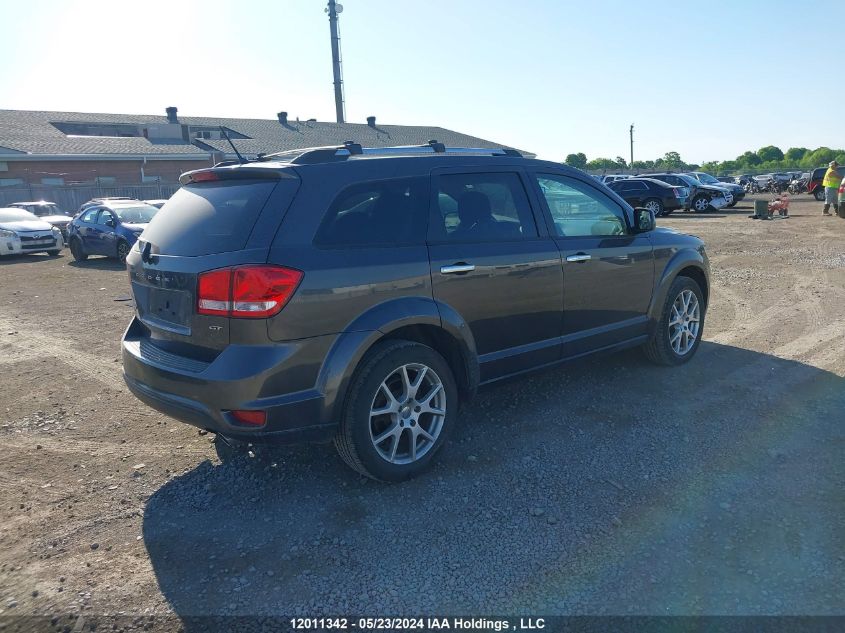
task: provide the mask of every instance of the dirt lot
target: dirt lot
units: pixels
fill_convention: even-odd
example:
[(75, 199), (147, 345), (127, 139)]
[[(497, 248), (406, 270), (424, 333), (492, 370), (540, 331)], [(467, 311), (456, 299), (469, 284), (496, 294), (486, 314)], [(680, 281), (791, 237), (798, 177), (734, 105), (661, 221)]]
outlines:
[(487, 391), (465, 409), (453, 441), (432, 473), (402, 486), (378, 485), (355, 476), (328, 446), (292, 447), (243, 464), (219, 464), (208, 436), (147, 409), (122, 386), (118, 340), (132, 313), (125, 271), (104, 259), (75, 265), (69, 257), (32, 256), (0, 261), (0, 614), (129, 614), (338, 614), (505, 613), (530, 614), (844, 614), (845, 573), (845, 220), (821, 217), (820, 205), (804, 196), (790, 219), (765, 222), (746, 219), (751, 205), (704, 216), (676, 215), (659, 223), (702, 236), (708, 244), (713, 270), (713, 294), (701, 350), (693, 362), (677, 370), (652, 367), (633, 352), (549, 371)]

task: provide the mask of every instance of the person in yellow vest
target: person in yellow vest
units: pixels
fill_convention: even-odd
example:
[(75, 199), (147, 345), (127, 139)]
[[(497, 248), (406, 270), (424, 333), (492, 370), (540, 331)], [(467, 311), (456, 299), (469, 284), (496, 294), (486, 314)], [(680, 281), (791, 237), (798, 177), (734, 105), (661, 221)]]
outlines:
[(823, 210), (823, 214), (827, 216), (833, 215), (828, 211), (833, 204), (834, 213), (838, 214), (838, 190), (842, 181), (842, 177), (838, 170), (838, 163), (834, 160), (829, 163), (829, 167), (824, 176), (822, 184), (825, 192), (825, 202)]

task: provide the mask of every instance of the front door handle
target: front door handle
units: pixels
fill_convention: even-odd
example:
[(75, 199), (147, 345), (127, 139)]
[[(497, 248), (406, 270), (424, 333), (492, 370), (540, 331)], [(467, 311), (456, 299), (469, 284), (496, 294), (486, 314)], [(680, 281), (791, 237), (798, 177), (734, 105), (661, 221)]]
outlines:
[(471, 272), (475, 270), (475, 266), (461, 262), (459, 263), (447, 266), (442, 266), (440, 269), (441, 274), (445, 275), (450, 274), (465, 274)]
[(566, 261), (569, 262), (580, 263), (591, 260), (591, 255), (584, 253), (579, 253), (574, 255), (570, 255), (566, 257)]

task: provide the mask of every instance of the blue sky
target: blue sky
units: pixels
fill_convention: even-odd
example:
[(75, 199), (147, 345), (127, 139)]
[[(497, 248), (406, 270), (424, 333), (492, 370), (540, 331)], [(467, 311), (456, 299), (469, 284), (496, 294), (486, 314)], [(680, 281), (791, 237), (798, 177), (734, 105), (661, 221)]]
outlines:
[[(845, 147), (845, 50), (841, 2), (762, 0), (656, 1), (342, 0), (341, 31), (348, 120), (361, 122), (375, 114), (380, 123), (439, 125), (529, 150), (547, 159), (562, 160), (567, 153), (582, 151), (590, 157), (628, 157), (628, 125), (635, 123), (635, 158), (654, 158), (675, 150), (688, 162), (731, 158), (764, 145)], [(323, 0), (147, 0), (139, 3), (117, 0), (4, 2), (0, 60), (0, 108), (161, 114), (166, 106), (176, 105), (182, 115), (271, 118), (282, 109), (294, 117), (334, 120), (329, 29)], [(821, 28), (830, 23), (829, 37)]]

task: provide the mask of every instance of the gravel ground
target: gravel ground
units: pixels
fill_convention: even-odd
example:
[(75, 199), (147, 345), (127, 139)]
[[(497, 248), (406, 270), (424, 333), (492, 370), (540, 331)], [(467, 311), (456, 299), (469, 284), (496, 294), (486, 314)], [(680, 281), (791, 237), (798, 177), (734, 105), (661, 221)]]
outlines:
[(328, 445), (273, 449), (241, 463), (220, 465), (207, 436), (145, 408), (128, 394), (120, 378), (119, 338), (132, 312), (123, 268), (101, 259), (75, 265), (68, 257), (32, 256), (0, 261), (0, 486), (0, 614), (256, 615), (408, 614), (845, 614), (845, 475), (843, 454), (845, 379), (845, 220), (821, 217), (820, 205), (802, 196), (789, 220), (750, 221), (750, 205), (704, 216), (675, 215), (659, 223), (700, 235), (707, 241), (714, 271), (712, 300), (704, 341), (694, 362), (677, 369), (653, 368), (634, 351), (532, 375), (484, 392), (464, 410), (453, 441), (431, 473), (403, 485), (382, 485), (360, 478), (347, 469)]

